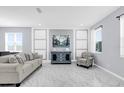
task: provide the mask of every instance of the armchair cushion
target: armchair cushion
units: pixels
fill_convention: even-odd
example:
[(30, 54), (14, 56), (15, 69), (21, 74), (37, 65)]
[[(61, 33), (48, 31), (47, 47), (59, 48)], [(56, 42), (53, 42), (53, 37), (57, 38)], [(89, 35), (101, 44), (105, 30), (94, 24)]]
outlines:
[(89, 57), (93, 57), (93, 55), (89, 52), (83, 52), (81, 55), (81, 57), (85, 58)]

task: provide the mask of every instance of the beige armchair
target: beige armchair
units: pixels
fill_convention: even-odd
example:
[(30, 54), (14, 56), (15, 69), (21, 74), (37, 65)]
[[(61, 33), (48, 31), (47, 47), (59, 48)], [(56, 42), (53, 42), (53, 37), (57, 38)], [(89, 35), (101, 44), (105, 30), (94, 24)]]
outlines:
[(89, 52), (83, 52), (81, 56), (82, 57), (78, 57), (76, 58), (77, 60), (77, 66), (82, 66), (87, 68), (92, 67), (94, 60), (93, 54), (92, 54)]

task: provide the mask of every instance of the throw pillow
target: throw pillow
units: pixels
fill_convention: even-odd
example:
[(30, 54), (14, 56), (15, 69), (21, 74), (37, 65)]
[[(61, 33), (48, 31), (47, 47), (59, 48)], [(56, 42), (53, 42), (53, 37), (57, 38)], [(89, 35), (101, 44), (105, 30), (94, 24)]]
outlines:
[(24, 61), (25, 63), (26, 60), (25, 53), (22, 52), (17, 54), (21, 56), (21, 57)]
[(23, 58), (19, 55), (15, 55), (17, 60), (18, 60), (18, 63), (23, 64), (24, 64), (24, 62)]
[(30, 60), (33, 60), (33, 54), (31, 53), (29, 53)]
[(37, 54), (39, 53), (31, 53), (33, 54), (33, 58), (36, 59), (40, 58), (41, 57)]
[(30, 55), (29, 54), (25, 54), (26, 60), (27, 61), (31, 60), (30, 59)]
[(9, 58), (9, 63), (18, 63), (18, 61), (15, 56), (16, 55), (11, 55)]

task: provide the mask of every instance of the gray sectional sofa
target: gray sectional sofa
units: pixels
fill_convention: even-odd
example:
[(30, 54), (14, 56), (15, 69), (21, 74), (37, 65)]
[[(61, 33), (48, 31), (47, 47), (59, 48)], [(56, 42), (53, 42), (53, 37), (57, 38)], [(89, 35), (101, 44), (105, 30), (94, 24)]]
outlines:
[[(30, 53), (28, 56), (30, 57), (28, 58), (27, 58), (25, 53), (20, 53), (15, 55), (11, 55), (1, 56), (0, 59), (0, 84), (16, 84), (17, 87), (20, 86), (21, 82), (32, 73), (39, 67), (42, 66), (42, 56), (37, 56), (36, 58), (34, 54), (34, 57), (33, 54)], [(14, 56), (16, 58), (16, 55), (18, 55), (23, 59), (23, 63), (18, 62), (18, 60), (17, 59), (14, 60), (10, 57)], [(17, 62), (14, 61), (16, 60)]]

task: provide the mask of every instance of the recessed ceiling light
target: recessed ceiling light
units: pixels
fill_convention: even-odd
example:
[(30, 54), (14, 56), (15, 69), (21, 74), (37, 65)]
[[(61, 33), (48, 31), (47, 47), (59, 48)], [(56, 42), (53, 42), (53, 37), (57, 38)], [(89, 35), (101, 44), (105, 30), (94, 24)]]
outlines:
[(41, 24), (37, 24), (40, 26), (41, 26)]
[(84, 26), (84, 24), (80, 24), (80, 26)]

